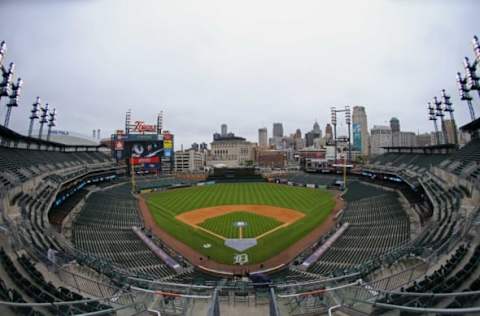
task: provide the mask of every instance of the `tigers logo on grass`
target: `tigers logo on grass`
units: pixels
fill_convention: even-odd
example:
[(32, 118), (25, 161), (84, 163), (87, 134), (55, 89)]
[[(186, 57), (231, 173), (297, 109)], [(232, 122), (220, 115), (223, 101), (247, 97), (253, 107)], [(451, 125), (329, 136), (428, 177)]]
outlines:
[(236, 254), (234, 255), (234, 259), (233, 263), (236, 264), (243, 265), (248, 263), (249, 262), (248, 258), (248, 254), (244, 253), (242, 254)]

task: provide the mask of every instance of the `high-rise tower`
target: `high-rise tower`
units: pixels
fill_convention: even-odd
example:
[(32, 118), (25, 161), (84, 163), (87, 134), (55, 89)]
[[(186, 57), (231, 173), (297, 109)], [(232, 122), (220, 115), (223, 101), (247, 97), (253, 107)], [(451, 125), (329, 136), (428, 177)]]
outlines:
[(268, 132), (266, 127), (262, 128), (261, 127), (258, 131), (258, 144), (260, 148), (267, 148), (268, 146)]
[(354, 150), (359, 151), (364, 155), (369, 155), (369, 137), (367, 116), (366, 114), (365, 107), (361, 106), (354, 106), (352, 116), (353, 142), (353, 146)]

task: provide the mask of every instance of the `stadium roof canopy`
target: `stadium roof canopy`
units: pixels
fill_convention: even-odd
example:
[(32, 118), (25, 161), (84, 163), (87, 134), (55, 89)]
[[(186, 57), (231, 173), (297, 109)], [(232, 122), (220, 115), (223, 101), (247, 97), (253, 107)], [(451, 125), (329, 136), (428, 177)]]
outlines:
[(460, 128), (461, 131), (466, 132), (472, 133), (478, 130), (480, 130), (480, 118), (478, 118), (461, 127)]
[(96, 150), (101, 147), (106, 147), (103, 145), (68, 145), (56, 142), (26, 136), (18, 133), (6, 127), (0, 125), (0, 134), (1, 146), (9, 147), (22, 148), (27, 148), (48, 150), (65, 151), (79, 151)]

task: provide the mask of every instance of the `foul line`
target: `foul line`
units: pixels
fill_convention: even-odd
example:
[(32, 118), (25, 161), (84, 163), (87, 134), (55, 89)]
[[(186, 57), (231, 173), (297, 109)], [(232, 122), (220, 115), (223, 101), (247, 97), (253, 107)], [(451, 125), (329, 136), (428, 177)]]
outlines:
[(291, 223), (292, 222), (287, 222), (268, 231), (256, 237), (254, 237), (258, 240), (278, 230), (286, 227), (290, 225)]

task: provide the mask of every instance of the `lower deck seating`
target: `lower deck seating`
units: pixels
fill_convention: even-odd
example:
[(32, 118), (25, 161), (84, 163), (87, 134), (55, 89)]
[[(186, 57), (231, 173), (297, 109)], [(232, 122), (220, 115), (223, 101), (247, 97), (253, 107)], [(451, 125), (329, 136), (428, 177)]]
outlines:
[(369, 197), (350, 202), (345, 210), (341, 221), (350, 223), (350, 225), (346, 232), (338, 239), (331, 246), (308, 270), (310, 272), (326, 275), (330, 274), (338, 270), (348, 270), (354, 268), (399, 246), (409, 241), (410, 231), (410, 224), (407, 216), (404, 210), (400, 204), (396, 193), (385, 193), (382, 195), (369, 198)]
[[(402, 288), (400, 292), (423, 293), (448, 293), (460, 291), (462, 287), (466, 290), (474, 290), (480, 288), (480, 279), (472, 279), (471, 276), (479, 269), (480, 263), (480, 246), (477, 246), (468, 259), (468, 246), (460, 245), (445, 263), (432, 273), (426, 276), (420, 282), (415, 282), (407, 288)], [(442, 302), (449, 299), (444, 297), (418, 296), (395, 294), (393, 295), (388, 295), (380, 302), (396, 305), (420, 307), (427, 307), (436, 306)], [(457, 297), (449, 304), (448, 308), (463, 308), (476, 302), (480, 297), (480, 295)], [(387, 311), (378, 307), (373, 314), (381, 314)]]
[(73, 224), (73, 241), (77, 249), (94, 256), (112, 262), (136, 275), (145, 277), (158, 279), (175, 275), (175, 271), (169, 267), (144, 244), (132, 230), (133, 225), (142, 228), (143, 224), (138, 212), (136, 200), (130, 195), (129, 186), (124, 185), (108, 190), (92, 193), (87, 200), (85, 205)]
[[(26, 273), (25, 275), (19, 270), (14, 262), (4, 250), (0, 248), (0, 262), (13, 283), (34, 302), (42, 303), (47, 302), (51, 303), (56, 302), (82, 300), (87, 299), (82, 296), (65, 288), (57, 288), (51, 283), (46, 281), (43, 276), (34, 266), (30, 259), (25, 256), (18, 257), (18, 263)], [(55, 306), (53, 305), (47, 308), (52, 314), (69, 315), (92, 312), (109, 309), (111, 307), (95, 302), (82, 304)]]
[[(8, 288), (3, 280), (0, 280), (0, 299), (3, 301), (18, 303), (27, 303), (20, 293), (16, 289)], [(40, 316), (44, 315), (43, 313), (30, 307), (10, 307), (10, 310), (16, 315), (36, 316)]]

